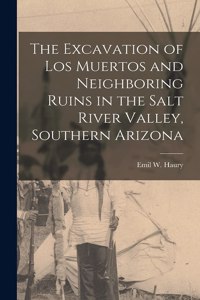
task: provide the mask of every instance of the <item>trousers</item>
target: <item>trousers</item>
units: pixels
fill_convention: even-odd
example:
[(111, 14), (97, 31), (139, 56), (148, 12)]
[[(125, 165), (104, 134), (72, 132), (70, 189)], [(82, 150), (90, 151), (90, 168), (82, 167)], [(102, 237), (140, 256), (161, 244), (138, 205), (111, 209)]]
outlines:
[(108, 286), (106, 281), (104, 277), (106, 269), (107, 259), (107, 247), (97, 245), (88, 243), (77, 245), (77, 253), (79, 273), (79, 294), (81, 300), (112, 300), (108, 298), (109, 293), (108, 292)]

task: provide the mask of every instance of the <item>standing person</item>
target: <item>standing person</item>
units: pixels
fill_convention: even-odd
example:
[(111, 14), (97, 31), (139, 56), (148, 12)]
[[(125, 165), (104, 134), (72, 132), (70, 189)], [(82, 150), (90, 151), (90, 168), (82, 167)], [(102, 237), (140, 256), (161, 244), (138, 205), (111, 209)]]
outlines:
[(36, 210), (32, 211), (27, 211), (23, 208), (25, 208), (24, 202), (25, 204), (24, 197), (25, 199), (24, 193), (24, 189), (23, 182), (18, 180), (17, 185), (17, 270), (19, 265), (20, 259), (20, 246), (24, 236), (25, 226), (25, 222), (28, 221), (36, 221), (37, 216), (38, 212)]
[(65, 276), (66, 278), (65, 270), (64, 247), (64, 231), (65, 227), (64, 212), (64, 204), (63, 199), (62, 190), (60, 186), (60, 181), (56, 180), (51, 180), (52, 186), (52, 190), (49, 201), (49, 212), (47, 222), (47, 227), (48, 225), (51, 229), (52, 234), (55, 240), (54, 247), (55, 269), (57, 279), (56, 284), (56, 286), (57, 294), (61, 294), (63, 291), (64, 293), (63, 288), (65, 284)]
[[(107, 260), (110, 234), (112, 230), (116, 230), (121, 212), (122, 212), (124, 203), (123, 198), (123, 194), (120, 192), (118, 183), (116, 182), (100, 180), (76, 180), (72, 181), (69, 181), (69, 197), (68, 199), (72, 212), (73, 219), (69, 234), (69, 245), (77, 247), (77, 257), (79, 272), (79, 295), (81, 300), (111, 300), (109, 294), (108, 285), (105, 276)], [(116, 214), (112, 219), (112, 211), (115, 210)]]

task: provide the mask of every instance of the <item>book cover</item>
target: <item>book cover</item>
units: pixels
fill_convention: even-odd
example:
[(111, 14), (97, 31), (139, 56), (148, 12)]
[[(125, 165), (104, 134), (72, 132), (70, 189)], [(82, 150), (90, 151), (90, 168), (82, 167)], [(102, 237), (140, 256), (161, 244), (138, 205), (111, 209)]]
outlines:
[(150, 299), (200, 299), (199, 279), (200, 275), (199, 255), (200, 247), (199, 219), (200, 213), (199, 197), (200, 191), (200, 106), (199, 102), (200, 86), (199, 82), (200, 22), (200, 2), (196, 0), (179, 1), (175, 0), (101, 0), (65, 0), (49, 1), (18, 0), (17, 29), (18, 73), (17, 117), (18, 121), (17, 154), (17, 299), (67, 299), (95, 300)]

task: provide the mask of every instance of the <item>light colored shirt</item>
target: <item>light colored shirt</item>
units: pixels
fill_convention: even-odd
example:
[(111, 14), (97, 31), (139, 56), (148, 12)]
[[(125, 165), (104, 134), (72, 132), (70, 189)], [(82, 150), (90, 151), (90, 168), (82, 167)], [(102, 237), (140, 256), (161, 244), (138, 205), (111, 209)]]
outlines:
[(54, 234), (59, 231), (61, 231), (66, 228), (65, 227), (64, 212), (64, 208), (63, 197), (61, 193), (61, 188), (57, 188), (59, 189), (53, 187), (52, 190), (52, 192), (49, 201), (49, 212), (47, 222), (47, 226), (51, 227), (52, 233)]
[(113, 209), (119, 218), (124, 208), (124, 195), (120, 188), (119, 183), (112, 181), (105, 181), (103, 189), (103, 203), (101, 211), (101, 219), (99, 216), (99, 192), (97, 188), (95, 180), (86, 180), (76, 181), (74, 180), (72, 181), (65, 182), (66, 197), (67, 201), (71, 208), (72, 212), (73, 221), (69, 233), (69, 244), (73, 246), (84, 243), (90, 243), (103, 246), (108, 246), (109, 242), (110, 233), (110, 229), (109, 227), (112, 214)]
[(26, 211), (21, 210), (17, 210), (17, 219), (20, 220), (24, 220), (26, 215)]

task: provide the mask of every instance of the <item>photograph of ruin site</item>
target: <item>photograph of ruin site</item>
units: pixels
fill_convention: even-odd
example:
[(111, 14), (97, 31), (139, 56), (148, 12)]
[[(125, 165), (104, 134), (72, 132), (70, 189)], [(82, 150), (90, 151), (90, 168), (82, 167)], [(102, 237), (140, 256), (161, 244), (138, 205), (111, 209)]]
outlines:
[[(18, 178), (27, 178), (31, 180), (18, 180), (17, 189), (17, 300), (64, 299), (98, 300), (171, 299), (200, 299), (200, 262), (199, 258), (200, 248), (200, 180), (107, 180), (103, 157), (106, 153), (101, 153), (101, 148), (98, 143), (91, 143), (92, 150), (95, 155), (88, 169), (91, 174), (90, 180), (70, 180), (34, 180), (36, 171), (53, 174), (56, 162), (44, 160), (46, 148), (41, 144), (36, 150), (33, 146), (23, 147), (23, 153), (18, 153), (21, 157)], [(200, 0), (56, 0), (17, 0), (18, 12), (17, 20), (18, 32), (168, 32), (173, 39), (173, 32), (200, 32)], [(19, 104), (18, 111), (23, 118), (21, 126), (27, 127), (36, 107), (40, 107), (44, 93), (50, 84), (49, 80), (41, 71), (42, 90), (37, 90), (32, 81), (32, 88), (36, 98), (34, 107)], [(78, 150), (82, 156), (81, 162), (86, 165), (84, 171), (88, 168), (88, 145), (82, 145), (81, 150), (72, 141), (65, 150), (62, 167), (59, 171), (64, 174), (69, 171), (70, 160), (76, 156)], [(200, 136), (200, 127), (194, 128), (192, 120), (188, 120), (188, 139), (185, 145), (185, 151), (198, 144), (195, 138)], [(191, 102), (199, 92), (199, 75), (193, 82), (186, 78), (186, 88), (190, 89)], [(194, 119), (200, 119), (200, 103), (193, 101)], [(18, 142), (22, 145), (27, 143), (25, 129)], [(191, 167), (200, 172), (198, 159)], [(186, 155), (185, 161), (191, 157)], [(174, 161), (179, 162), (177, 156)]]

